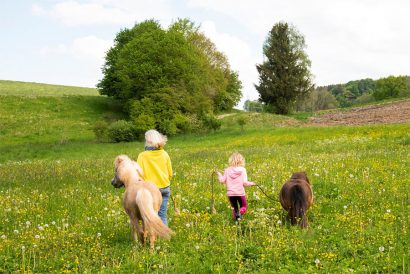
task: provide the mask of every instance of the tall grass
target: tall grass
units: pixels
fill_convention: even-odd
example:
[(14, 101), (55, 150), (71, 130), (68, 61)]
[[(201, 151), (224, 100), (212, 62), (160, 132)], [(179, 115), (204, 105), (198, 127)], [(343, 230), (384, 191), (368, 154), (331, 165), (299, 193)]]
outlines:
[[(349, 272), (408, 272), (408, 200), (409, 186), (406, 172), (409, 165), (408, 125), (376, 127), (293, 128), (253, 130), (239, 134), (219, 133), (204, 137), (180, 137), (171, 139), (167, 146), (176, 174), (172, 184), (172, 192), (183, 214), (175, 216), (170, 203), (170, 226), (177, 234), (170, 242), (160, 241), (154, 254), (137, 244), (132, 244), (126, 215), (123, 211), (120, 200), (122, 190), (111, 188), (110, 181), (113, 174), (112, 160), (117, 154), (125, 153), (134, 158), (142, 149), (143, 143), (84, 145), (81, 149), (73, 144), (61, 144), (54, 148), (47, 148), (40, 158), (25, 155), (24, 160), (10, 159), (0, 165), (0, 235), (2, 243), (0, 250), (0, 272), (13, 271), (144, 272), (314, 272), (321, 271), (334, 273)], [(225, 168), (229, 153), (239, 151), (245, 155), (249, 178), (259, 184), (272, 197), (277, 197), (281, 185), (293, 171), (307, 170), (313, 185), (316, 202), (308, 214), (311, 226), (305, 231), (289, 226), (278, 202), (271, 201), (256, 188), (247, 188), (249, 211), (240, 225), (233, 224), (223, 186), (216, 185), (216, 215), (210, 215), (210, 199), (211, 171)]]

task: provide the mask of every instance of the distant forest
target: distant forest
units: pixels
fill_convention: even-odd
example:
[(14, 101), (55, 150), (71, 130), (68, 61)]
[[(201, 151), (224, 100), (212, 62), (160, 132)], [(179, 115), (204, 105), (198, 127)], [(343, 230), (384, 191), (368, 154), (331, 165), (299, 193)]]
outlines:
[(336, 99), (341, 107), (345, 107), (357, 104), (366, 103), (369, 99), (371, 102), (371, 98), (366, 97), (375, 97), (374, 100), (381, 100), (392, 97), (406, 97), (409, 95), (410, 81), (410, 76), (400, 76), (398, 77), (390, 76), (388, 77), (377, 80), (373, 80), (369, 78), (360, 80), (350, 81), (345, 84), (340, 84), (318, 87), (315, 89), (324, 89), (330, 92)]
[[(325, 86), (317, 86), (306, 96), (302, 98), (298, 98), (293, 109), (296, 111), (312, 111), (336, 108), (341, 107), (348, 107), (358, 105), (366, 104), (386, 99), (410, 97), (410, 76), (390, 76), (388, 77), (375, 80), (369, 78), (365, 79), (350, 81), (344, 84), (337, 84)], [(260, 112), (264, 110), (263, 104), (257, 101), (246, 100), (243, 108), (248, 111), (253, 111)]]

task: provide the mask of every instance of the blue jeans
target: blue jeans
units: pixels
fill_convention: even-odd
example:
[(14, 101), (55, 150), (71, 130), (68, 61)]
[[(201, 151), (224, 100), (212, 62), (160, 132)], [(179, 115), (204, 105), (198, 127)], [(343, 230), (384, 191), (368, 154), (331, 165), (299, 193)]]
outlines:
[(167, 216), (167, 207), (169, 198), (171, 193), (170, 188), (171, 187), (167, 187), (165, 188), (161, 188), (159, 189), (162, 195), (162, 203), (159, 210), (158, 214), (162, 221), (165, 225), (168, 225)]

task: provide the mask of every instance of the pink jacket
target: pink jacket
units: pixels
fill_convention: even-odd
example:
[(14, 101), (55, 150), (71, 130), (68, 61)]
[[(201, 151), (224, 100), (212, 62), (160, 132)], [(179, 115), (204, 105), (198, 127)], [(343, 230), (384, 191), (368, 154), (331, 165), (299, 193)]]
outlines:
[(216, 173), (218, 174), (218, 178), (221, 183), (226, 183), (227, 187), (227, 195), (230, 196), (243, 196), (245, 195), (245, 191), (244, 186), (252, 186), (256, 184), (252, 182), (248, 182), (246, 169), (243, 167), (230, 167), (226, 169), (225, 170), (223, 176), (220, 172)]

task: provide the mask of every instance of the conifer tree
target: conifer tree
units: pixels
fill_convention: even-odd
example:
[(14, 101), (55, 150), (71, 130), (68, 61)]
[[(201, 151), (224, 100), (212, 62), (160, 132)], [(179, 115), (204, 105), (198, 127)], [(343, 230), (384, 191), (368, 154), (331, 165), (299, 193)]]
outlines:
[(263, 52), (267, 59), (261, 64), (255, 65), (259, 74), (259, 85), (255, 85), (260, 96), (259, 100), (266, 104), (268, 111), (280, 114), (287, 114), (291, 112), (296, 100), (300, 96), (305, 96), (313, 87), (310, 71), (310, 61), (307, 55), (304, 51), (305, 45), (304, 37), (292, 26), (287, 23), (279, 22), (273, 26), (263, 46)]

